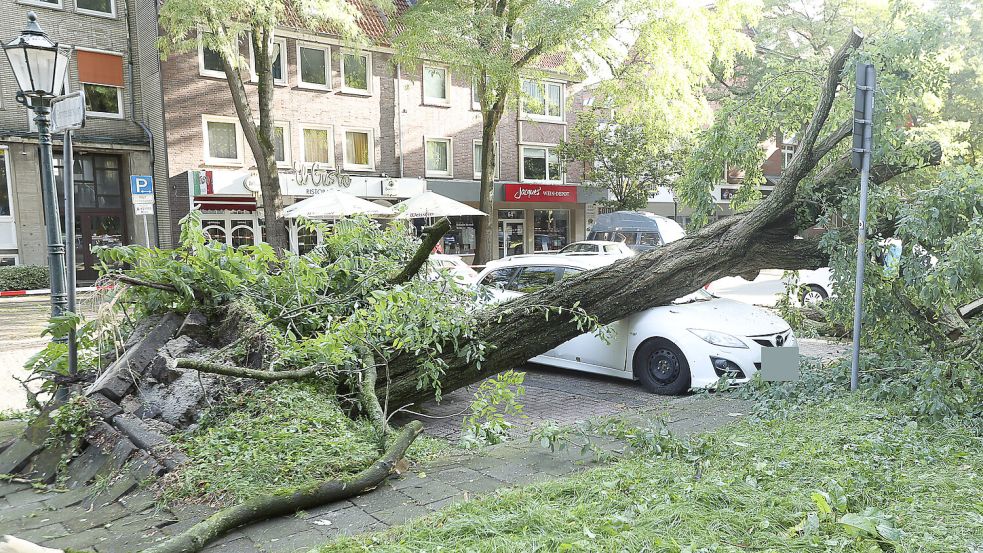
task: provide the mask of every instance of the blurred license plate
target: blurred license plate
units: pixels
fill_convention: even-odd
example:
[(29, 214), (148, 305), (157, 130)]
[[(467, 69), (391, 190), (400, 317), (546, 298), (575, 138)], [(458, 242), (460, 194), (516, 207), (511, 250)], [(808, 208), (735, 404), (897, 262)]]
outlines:
[(792, 346), (788, 347), (766, 347), (761, 349), (762, 357), (760, 375), (762, 380), (767, 381), (798, 381), (800, 377), (800, 369), (799, 350), (797, 346)]

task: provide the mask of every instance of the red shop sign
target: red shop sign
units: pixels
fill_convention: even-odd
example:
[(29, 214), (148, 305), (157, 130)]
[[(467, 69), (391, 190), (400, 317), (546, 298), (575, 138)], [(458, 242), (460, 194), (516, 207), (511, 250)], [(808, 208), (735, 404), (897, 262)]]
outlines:
[(575, 186), (540, 184), (505, 184), (505, 201), (526, 202), (562, 202), (575, 203), (577, 200), (577, 187)]

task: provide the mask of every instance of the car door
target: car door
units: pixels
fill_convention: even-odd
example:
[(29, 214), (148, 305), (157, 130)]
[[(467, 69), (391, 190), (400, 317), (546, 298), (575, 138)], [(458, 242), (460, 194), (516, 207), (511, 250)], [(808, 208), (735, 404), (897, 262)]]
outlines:
[[(606, 325), (601, 329), (604, 340), (597, 332), (588, 332), (570, 340), (545, 353), (545, 357), (553, 357), (576, 363), (582, 363), (617, 370), (626, 370), (626, 362), (629, 326), (625, 320), (620, 320), (613, 323)], [(569, 278), (582, 271), (578, 268), (564, 267), (558, 278)]]

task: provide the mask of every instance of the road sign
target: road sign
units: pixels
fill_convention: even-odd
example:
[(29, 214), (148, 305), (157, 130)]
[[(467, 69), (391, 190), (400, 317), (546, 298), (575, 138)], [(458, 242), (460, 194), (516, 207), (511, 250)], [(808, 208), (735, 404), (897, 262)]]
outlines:
[(134, 203), (134, 210), (136, 215), (154, 215), (154, 203)]
[(131, 178), (131, 194), (135, 196), (138, 195), (153, 195), (153, 176), (143, 176), (133, 175)]
[(856, 86), (853, 133), (852, 137), (853, 143), (851, 161), (853, 168), (858, 171), (862, 171), (862, 160), (867, 147), (865, 143), (865, 135), (871, 134), (872, 124), (872, 110), (875, 79), (875, 71), (873, 65), (868, 63), (858, 63), (856, 70)]
[(71, 130), (78, 130), (83, 128), (85, 124), (85, 100), (83, 91), (81, 90), (61, 96), (53, 100), (51, 104), (51, 133), (59, 133)]

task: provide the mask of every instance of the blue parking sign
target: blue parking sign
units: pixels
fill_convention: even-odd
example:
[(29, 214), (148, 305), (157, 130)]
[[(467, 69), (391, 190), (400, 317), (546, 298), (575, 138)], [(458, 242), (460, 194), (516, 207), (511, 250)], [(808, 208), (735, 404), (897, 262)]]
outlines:
[(138, 195), (153, 195), (153, 176), (139, 176), (133, 175), (131, 178), (131, 194), (135, 196)]

